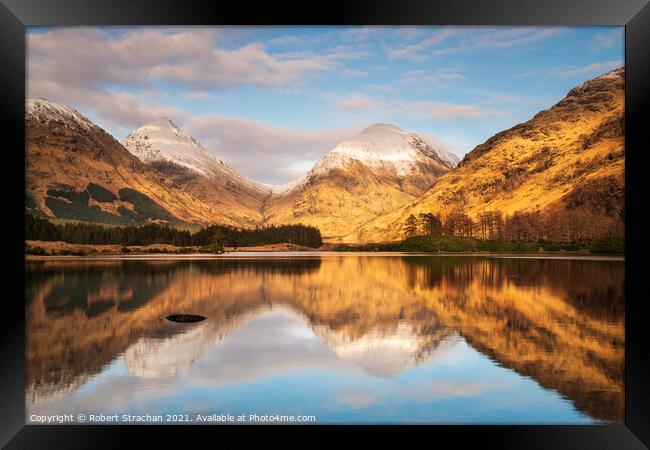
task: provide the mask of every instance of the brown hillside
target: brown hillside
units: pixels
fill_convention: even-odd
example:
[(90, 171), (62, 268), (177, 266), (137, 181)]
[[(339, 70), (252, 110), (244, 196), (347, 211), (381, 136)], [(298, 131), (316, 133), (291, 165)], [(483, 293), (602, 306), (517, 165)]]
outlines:
[[(156, 171), (144, 164), (130, 153), (109, 134), (73, 109), (60, 106), (39, 99), (28, 101), (26, 119), (26, 208), (46, 216), (109, 223), (127, 223), (129, 219), (136, 224), (152, 220), (177, 221), (205, 224), (218, 222), (229, 224), (234, 223), (227, 217), (217, 212), (191, 195), (175, 188), (172, 182)], [(129, 201), (122, 198), (120, 189), (127, 189), (130, 194), (146, 201), (148, 210), (141, 215), (138, 211), (137, 200)], [(101, 195), (93, 194), (86, 189), (92, 184)]]
[(624, 69), (620, 68), (588, 81), (572, 89), (564, 99), (549, 109), (540, 112), (530, 120), (497, 134), (469, 152), (455, 169), (442, 176), (424, 196), (367, 224), (345, 237), (346, 242), (373, 242), (397, 240), (404, 236), (402, 227), (409, 214), (431, 213), (445, 215), (460, 211), (475, 219), (481, 212), (498, 211), (508, 215), (518, 212), (539, 210), (544, 213), (561, 211), (579, 213), (591, 223), (598, 223), (600, 228), (621, 233), (623, 228), (624, 168)]

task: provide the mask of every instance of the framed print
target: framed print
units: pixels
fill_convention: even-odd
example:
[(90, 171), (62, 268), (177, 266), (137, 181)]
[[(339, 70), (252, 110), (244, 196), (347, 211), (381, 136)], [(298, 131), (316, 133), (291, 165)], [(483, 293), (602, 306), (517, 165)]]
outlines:
[(601, 2), (353, 2), (305, 8), (276, 3), (256, 7), (220, 2), (2, 1), (2, 121), (4, 125), (7, 270), (17, 272), (5, 282), (16, 294), (4, 296), (2, 444), (9, 448), (121, 448), (138, 435), (195, 442), (227, 434), (242, 438), (284, 432), (331, 436), (342, 430), (444, 437), (462, 446), (473, 442), (489, 448), (645, 448), (650, 445), (647, 335), (643, 305), (645, 154), (648, 95), (650, 8), (645, 1)]

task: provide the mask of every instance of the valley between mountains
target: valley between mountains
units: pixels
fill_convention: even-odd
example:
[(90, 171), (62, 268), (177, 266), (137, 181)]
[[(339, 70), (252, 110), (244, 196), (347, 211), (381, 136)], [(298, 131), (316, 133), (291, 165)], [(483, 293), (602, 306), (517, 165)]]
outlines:
[(469, 151), (461, 161), (454, 155), (441, 151), (416, 134), (390, 124), (375, 123), (331, 149), (303, 177), (280, 187), (253, 181), (231, 167), (167, 117), (156, 119), (133, 131), (121, 143), (71, 107), (39, 99), (28, 99), (26, 106), (26, 213), (44, 218), (114, 225), (168, 224), (173, 227), (221, 225), (249, 229), (273, 225), (300, 224), (318, 228), (326, 242), (360, 244), (398, 241), (418, 231), (408, 227), (410, 217), (467, 218), (473, 225), (461, 235), (485, 237), (485, 219), (489, 213), (529, 220), (551, 217), (554, 223), (578, 224), (584, 236), (622, 235), (624, 216), (624, 71), (621, 67), (575, 87), (561, 101), (525, 122), (499, 133)]

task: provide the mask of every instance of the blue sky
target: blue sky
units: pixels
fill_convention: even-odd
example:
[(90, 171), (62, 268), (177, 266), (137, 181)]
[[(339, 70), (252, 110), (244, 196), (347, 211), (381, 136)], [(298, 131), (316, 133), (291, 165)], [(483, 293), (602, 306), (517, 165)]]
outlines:
[(560, 100), (575, 85), (624, 64), (623, 27), (536, 28), (532, 27), (200, 27), (169, 28), (153, 27), (101, 28), (31, 28), (28, 32), (28, 95), (72, 106), (120, 140), (130, 131), (155, 118), (165, 115), (195, 136), (209, 150), (251, 178), (273, 184), (284, 183), (301, 175), (337, 143), (375, 122), (391, 123), (428, 137), (433, 144), (462, 155), (491, 136), (529, 118)]

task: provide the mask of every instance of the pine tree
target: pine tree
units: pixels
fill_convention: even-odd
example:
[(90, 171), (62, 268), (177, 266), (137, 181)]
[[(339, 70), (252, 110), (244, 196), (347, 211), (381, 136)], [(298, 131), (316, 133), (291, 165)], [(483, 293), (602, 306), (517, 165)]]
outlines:
[(411, 214), (406, 220), (403, 229), (406, 238), (411, 237), (416, 235), (417, 234), (417, 230), (418, 222), (415, 216)]

